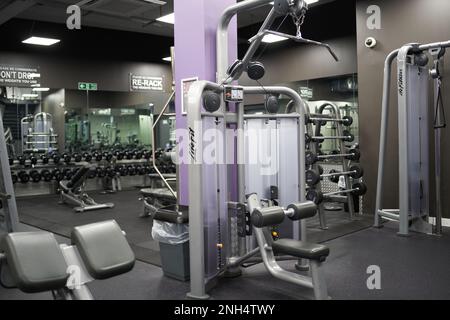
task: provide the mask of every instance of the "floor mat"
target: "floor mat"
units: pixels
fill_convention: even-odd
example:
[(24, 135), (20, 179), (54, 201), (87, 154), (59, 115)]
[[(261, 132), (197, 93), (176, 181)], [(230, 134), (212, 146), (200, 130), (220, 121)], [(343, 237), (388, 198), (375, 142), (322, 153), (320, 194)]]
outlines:
[(307, 221), (307, 225), (308, 231), (307, 236), (308, 242), (321, 243), (335, 239), (365, 229), (369, 228), (373, 226), (373, 216), (367, 215), (356, 216), (353, 220), (350, 220), (348, 213), (343, 211), (326, 211), (326, 221), (328, 228), (327, 230), (321, 230), (318, 216), (312, 218)]
[(59, 200), (59, 196), (43, 196), (20, 198), (17, 199), (18, 210), (21, 222), (62, 236), (69, 237), (73, 227), (77, 226), (106, 220), (115, 219), (125, 232), (137, 259), (157, 266), (161, 266), (159, 254), (159, 245), (151, 238), (151, 230), (152, 224), (151, 219), (139, 218), (139, 216), (142, 212), (142, 202), (138, 201), (139, 195), (138, 189), (129, 191), (124, 191), (114, 194), (104, 194), (93, 192), (89, 194), (99, 203), (104, 203), (111, 202), (115, 204), (115, 208), (92, 211), (88, 211), (83, 213), (76, 213), (70, 205), (64, 205), (58, 204)]

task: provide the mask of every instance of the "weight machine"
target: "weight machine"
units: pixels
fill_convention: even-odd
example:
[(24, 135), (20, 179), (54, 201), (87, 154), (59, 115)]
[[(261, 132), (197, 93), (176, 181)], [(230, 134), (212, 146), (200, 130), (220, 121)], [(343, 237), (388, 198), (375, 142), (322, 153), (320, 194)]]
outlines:
[[(445, 42), (426, 44), (408, 44), (390, 53), (385, 60), (382, 113), (378, 177), (375, 218), (374, 227), (381, 227), (383, 219), (399, 221), (399, 235), (408, 236), (410, 231), (414, 231), (429, 234), (433, 232), (433, 226), (429, 222), (431, 195), (429, 169), (430, 164), (429, 153), (430, 120), (429, 109), (429, 82), (430, 78), (434, 80), (434, 101), (436, 106), (434, 115), (435, 147), (436, 218), (435, 233), (441, 234), (442, 225), (441, 182), (440, 178), (441, 158), (440, 154), (441, 142), (441, 130), (446, 127), (444, 106), (442, 100), (441, 86), (444, 54), (446, 48), (450, 47), (450, 41)], [(382, 204), (385, 158), (388, 130), (389, 101), (391, 86), (391, 74), (392, 64), (397, 59), (398, 128), (399, 166), (399, 209), (382, 209)], [(429, 54), (433, 59), (433, 66), (429, 68)]]
[[(279, 279), (314, 289), (316, 299), (328, 299), (325, 283), (319, 267), (328, 254), (328, 248), (306, 242), (306, 226), (303, 220), (318, 212), (315, 204), (306, 200), (305, 163), (305, 117), (305, 105), (297, 92), (285, 87), (244, 87), (230, 84), (246, 72), (252, 80), (259, 80), (265, 73), (264, 65), (252, 59), (266, 34), (282, 35), (298, 42), (326, 47), (334, 58), (338, 59), (328, 45), (302, 38), (300, 30), (308, 5), (302, 0), (277, 0), (257, 35), (250, 40), (250, 47), (242, 60), (237, 60), (228, 68), (228, 26), (234, 15), (243, 10), (249, 10), (271, 2), (270, 0), (247, 0), (227, 8), (220, 21), (217, 33), (217, 83), (201, 81), (193, 83), (188, 93), (187, 116), (190, 146), (184, 146), (188, 154), (189, 190), (193, 190), (189, 197), (189, 220), (191, 289), (187, 297), (199, 299), (208, 299), (207, 290), (213, 285), (218, 276), (237, 276), (241, 274), (240, 267), (244, 262), (251, 261), (263, 262), (270, 273)], [(278, 130), (278, 139), (274, 140), (273, 152), (277, 157), (276, 164), (279, 171), (275, 178), (255, 173), (246, 161), (255, 149), (255, 140), (245, 137), (245, 132), (252, 127), (261, 133), (273, 129)], [(227, 132), (233, 126), (237, 126), (237, 150), (238, 202), (229, 201), (229, 176), (231, 175), (227, 161), (230, 148)], [(272, 243), (269, 227), (280, 224), (286, 214), (293, 220), (289, 227), (293, 239), (283, 239), (275, 250), (268, 251), (267, 243)], [(254, 115), (244, 114), (244, 95), (267, 95), (266, 108), (270, 114)], [(298, 28), (297, 36), (285, 35), (269, 29), (278, 15), (292, 16)], [(204, 163), (203, 154), (206, 148), (203, 142), (204, 134), (210, 130), (214, 131), (215, 150), (213, 163)], [(311, 266), (311, 276), (302, 276), (284, 270), (277, 264), (276, 260), (298, 260), (297, 268), (305, 271)], [(283, 94), (291, 99), (295, 112), (288, 114), (270, 113), (277, 108), (277, 97)], [(268, 189), (280, 191), (276, 206), (273, 200), (259, 200), (260, 196), (267, 196)], [(277, 183), (277, 189), (266, 185), (274, 179)], [(289, 211), (286, 207), (298, 208), (298, 214)], [(272, 204), (261, 211), (263, 202)], [(229, 111), (232, 104), (236, 105), (236, 112)], [(259, 225), (258, 215), (265, 221)], [(276, 257), (275, 252), (288, 255)], [(253, 235), (253, 229), (256, 234), (256, 244)], [(259, 259), (254, 257), (258, 254), (262, 255)], [(290, 166), (296, 162), (299, 166)], [(311, 254), (317, 251), (318, 256)]]

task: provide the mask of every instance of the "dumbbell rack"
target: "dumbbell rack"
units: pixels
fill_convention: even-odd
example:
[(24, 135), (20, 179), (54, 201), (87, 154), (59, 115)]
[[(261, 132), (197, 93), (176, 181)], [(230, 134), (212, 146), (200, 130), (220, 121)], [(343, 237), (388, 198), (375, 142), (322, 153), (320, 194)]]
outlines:
[[(348, 149), (345, 144), (344, 138), (347, 134), (343, 127), (343, 120), (337, 106), (330, 102), (325, 102), (319, 109), (317, 114), (312, 115), (308, 106), (307, 109), (307, 134), (311, 138), (309, 142), (309, 151), (310, 151), (317, 155), (320, 151), (320, 141), (314, 138), (321, 137), (321, 122), (333, 121), (336, 127), (336, 141), (342, 155), (349, 153)], [(324, 230), (328, 229), (325, 211), (325, 204), (328, 202), (342, 202), (347, 204), (350, 218), (353, 221), (355, 214), (353, 198), (352, 194), (348, 193), (344, 196), (334, 196), (324, 200), (323, 202), (318, 205), (320, 228)], [(349, 172), (349, 164), (345, 156), (336, 157), (336, 159), (340, 159), (339, 163), (342, 167), (343, 172)], [(352, 187), (350, 175), (344, 175), (346, 188)], [(312, 165), (310, 169), (323, 173), (318, 163), (317, 162)], [(323, 192), (322, 182), (321, 181), (313, 188), (319, 192)], [(314, 121), (308, 121), (314, 118), (324, 119), (315, 122), (315, 131), (313, 125)], [(331, 109), (331, 114), (327, 115), (323, 113), (327, 109)]]

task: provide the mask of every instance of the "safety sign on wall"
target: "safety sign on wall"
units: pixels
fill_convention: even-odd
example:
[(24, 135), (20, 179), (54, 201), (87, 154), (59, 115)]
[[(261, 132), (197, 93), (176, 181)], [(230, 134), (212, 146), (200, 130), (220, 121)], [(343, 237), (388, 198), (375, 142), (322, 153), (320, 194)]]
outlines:
[(40, 86), (40, 81), (41, 75), (38, 67), (24, 67), (12, 66), (0, 65), (0, 86), (28, 87)]
[(130, 91), (164, 91), (164, 81), (163, 77), (146, 76), (142, 75), (130, 74)]

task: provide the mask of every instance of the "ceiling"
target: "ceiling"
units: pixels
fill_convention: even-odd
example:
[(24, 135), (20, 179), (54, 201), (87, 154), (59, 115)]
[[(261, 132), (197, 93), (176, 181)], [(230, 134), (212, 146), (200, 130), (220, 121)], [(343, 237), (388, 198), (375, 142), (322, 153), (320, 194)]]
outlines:
[[(1, 50), (42, 53), (70, 56), (77, 56), (138, 61), (161, 62), (161, 58), (169, 56), (170, 48), (173, 44), (173, 25), (156, 21), (157, 18), (173, 12), (173, 0), (24, 0), (0, 0), (0, 24)], [(356, 34), (355, 7), (355, 0), (320, 0), (319, 5), (312, 5), (302, 30), (305, 37), (317, 40), (323, 40), (335, 37)], [(239, 34), (238, 32), (240, 57), (247, 48), (247, 40), (257, 33), (261, 22), (271, 9), (269, 4), (238, 15)], [(76, 32), (69, 31), (66, 26), (67, 15), (66, 10), (68, 6), (82, 3), (82, 29)], [(60, 45), (44, 48), (22, 45), (21, 41), (33, 33), (45, 37), (54, 37), (62, 40)], [(283, 32), (295, 34), (294, 26), (288, 18), (282, 25), (283, 17), (275, 21), (273, 28)], [(296, 45), (287, 41), (283, 43), (273, 44), (265, 53), (287, 46)]]
[[(67, 17), (66, 9), (71, 5), (78, 4), (82, 9), (82, 24), (86, 26), (109, 29), (142, 33), (164, 36), (173, 36), (173, 25), (160, 22), (155, 19), (174, 11), (174, 0), (0, 0), (0, 25), (9, 19), (16, 18), (42, 21), (65, 24)], [(262, 21), (267, 15), (272, 5), (263, 5), (261, 7), (239, 14), (238, 19), (238, 24), (239, 28), (245, 27)], [(321, 0), (319, 4), (324, 4), (336, 0)], [(313, 4), (312, 7), (316, 6), (318, 4)]]

